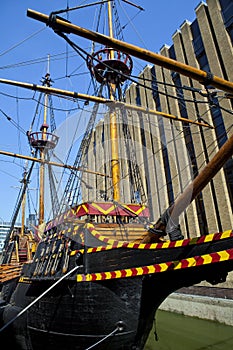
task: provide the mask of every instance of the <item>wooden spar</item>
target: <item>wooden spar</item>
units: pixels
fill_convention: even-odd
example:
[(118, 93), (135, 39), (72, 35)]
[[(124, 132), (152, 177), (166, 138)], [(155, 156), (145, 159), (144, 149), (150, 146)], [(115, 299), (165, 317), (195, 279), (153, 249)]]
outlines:
[(133, 105), (126, 103), (118, 102), (117, 105), (124, 107), (128, 110), (133, 110), (153, 115), (159, 115), (165, 118), (171, 119), (175, 121), (188, 122), (189, 122), (196, 125), (208, 127), (212, 129), (214, 129), (214, 127), (206, 123), (202, 123), (197, 121), (191, 120), (181, 117), (177, 117), (174, 115), (167, 113), (154, 110), (146, 108), (139, 106)]
[(60, 95), (73, 98), (92, 101), (92, 102), (103, 103), (107, 103), (111, 102), (111, 100), (95, 96), (88, 95), (76, 92), (50, 87), (27, 83), (10, 80), (4, 79), (0, 79), (0, 83), (16, 86), (40, 92), (49, 94)]
[(166, 113), (154, 110), (144, 108), (140, 106), (132, 105), (122, 102), (116, 101), (112, 101), (111, 99), (107, 99), (100, 97), (83, 94), (66, 90), (49, 87), (39, 85), (16, 81), (4, 79), (0, 79), (0, 83), (16, 86), (44, 93), (50, 94), (70, 97), (105, 104), (111, 107), (123, 107), (134, 110), (155, 115), (159, 115), (163, 117), (179, 121), (197, 125), (204, 127), (213, 128), (213, 127), (206, 123), (196, 121), (185, 118), (179, 117)]
[(204, 85), (211, 85), (226, 92), (233, 93), (233, 83), (207, 72), (158, 54), (153, 52), (125, 42), (107, 36), (81, 27), (70, 23), (62, 19), (52, 15), (50, 16), (44, 14), (30, 9), (27, 9), (27, 16), (40, 21), (57, 31), (68, 33), (72, 33), (77, 35), (119, 50), (126, 53), (151, 63), (171, 70), (195, 80)]
[(106, 177), (111, 177), (108, 175), (103, 173), (90, 170), (81, 167), (77, 167), (65, 164), (62, 164), (50, 161), (38, 159), (38, 158), (27, 156), (10, 152), (0, 150), (0, 155), (4, 155), (17, 158), (24, 159), (36, 162), (47, 164), (54, 166), (60, 167), (68, 169), (73, 170), (90, 173), (93, 174)]
[[(178, 197), (175, 201), (173, 205), (169, 209), (169, 215), (172, 216), (172, 221), (178, 224), (178, 219), (180, 215), (205, 187), (218, 172), (222, 168), (224, 164), (233, 154), (233, 134), (219, 150), (209, 162), (195, 178)], [(155, 237), (155, 233), (148, 232), (148, 234), (142, 239), (141, 243), (149, 243), (154, 241)], [(155, 224), (155, 228), (163, 231), (164, 232), (166, 231), (166, 227), (161, 220), (157, 220), (159, 221)]]
[[(209, 162), (187, 187), (181, 195), (176, 200), (171, 208), (171, 212), (177, 217), (186, 209), (187, 205), (189, 205), (205, 187), (218, 172), (222, 168), (225, 163), (233, 154), (233, 134), (224, 144)], [(188, 203), (187, 201), (188, 198)]]

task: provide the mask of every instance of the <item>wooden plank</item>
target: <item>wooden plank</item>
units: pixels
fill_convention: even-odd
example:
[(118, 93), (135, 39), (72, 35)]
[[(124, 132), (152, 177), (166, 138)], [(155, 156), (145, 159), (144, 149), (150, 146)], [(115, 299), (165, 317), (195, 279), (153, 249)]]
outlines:
[(0, 265), (0, 283), (3, 283), (15, 278), (19, 277), (21, 273), (23, 264), (2, 264), (4, 265)]

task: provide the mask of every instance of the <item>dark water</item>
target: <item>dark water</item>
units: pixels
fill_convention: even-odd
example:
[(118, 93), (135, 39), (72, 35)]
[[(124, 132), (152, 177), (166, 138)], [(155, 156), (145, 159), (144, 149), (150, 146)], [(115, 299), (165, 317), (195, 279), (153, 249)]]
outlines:
[[(154, 331), (154, 326), (151, 332), (144, 350), (218, 350), (233, 350), (233, 326), (226, 326), (217, 322), (202, 320), (177, 314), (159, 310), (157, 313), (156, 322), (156, 330), (158, 338), (158, 341), (155, 340)], [(233, 309), (232, 311), (232, 318), (233, 316)]]

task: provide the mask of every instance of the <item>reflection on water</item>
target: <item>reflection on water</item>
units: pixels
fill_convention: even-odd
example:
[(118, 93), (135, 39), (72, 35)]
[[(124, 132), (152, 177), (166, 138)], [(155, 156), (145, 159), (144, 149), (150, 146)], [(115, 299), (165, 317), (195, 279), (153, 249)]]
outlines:
[(159, 310), (156, 317), (156, 330), (158, 338), (156, 342), (154, 333), (155, 329), (153, 327), (145, 347), (144, 350), (218, 350), (229, 350), (233, 349), (233, 327), (224, 325), (216, 322), (203, 320)]

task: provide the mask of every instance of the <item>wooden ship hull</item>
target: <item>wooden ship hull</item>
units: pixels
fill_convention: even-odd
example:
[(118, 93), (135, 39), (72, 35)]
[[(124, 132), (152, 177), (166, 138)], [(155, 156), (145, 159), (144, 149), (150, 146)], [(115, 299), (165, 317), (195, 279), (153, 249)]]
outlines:
[[(203, 236), (199, 238), (169, 241), (159, 239), (157, 243), (140, 243), (136, 238), (149, 234), (142, 223), (129, 223), (124, 225), (124, 231), (119, 223), (88, 223), (81, 217), (71, 218), (69, 213), (63, 217), (48, 224), (45, 233), (45, 237), (40, 242), (33, 260), (23, 264), (21, 273), (17, 278), (11, 279), (3, 285), (1, 305), (1, 328), (10, 323), (2, 332), (3, 339), (11, 334), (11, 340), (17, 348), (26, 350), (43, 349), (86, 349), (100, 342), (98, 349), (143, 349), (153, 324), (156, 311), (167, 296), (181, 287), (193, 285), (204, 280), (216, 284), (225, 280), (228, 272), (233, 269), (233, 231), (229, 231)], [(76, 213), (81, 212), (80, 206), (76, 209)], [(106, 208), (106, 203), (98, 205)]]

